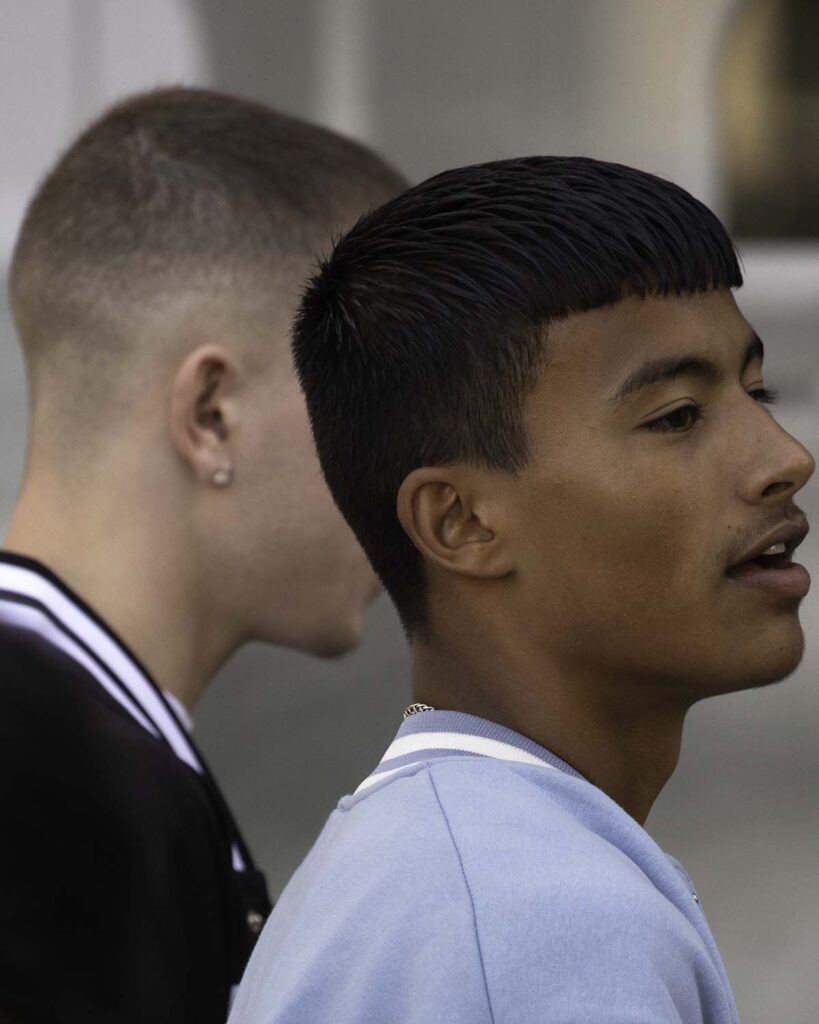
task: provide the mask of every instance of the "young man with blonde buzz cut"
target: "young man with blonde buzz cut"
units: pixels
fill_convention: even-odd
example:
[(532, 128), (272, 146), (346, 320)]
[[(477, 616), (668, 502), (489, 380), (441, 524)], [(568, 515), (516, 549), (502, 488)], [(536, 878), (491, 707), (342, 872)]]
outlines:
[(810, 577), (792, 558), (808, 527), (794, 500), (815, 469), (812, 456), (771, 418), (762, 369), (763, 344), (739, 310), (731, 291), (742, 283), (734, 247), (716, 216), (676, 185), (628, 167), (581, 158), (531, 157), (451, 170), (411, 189), (362, 220), (336, 247), (305, 295), (293, 346), (324, 473), (333, 493), (402, 615), (413, 648), (415, 701), (379, 766), (338, 807), (274, 910), (246, 972), (230, 1022), (240, 1024), (737, 1024), (737, 1012), (721, 959), (690, 879), (642, 828), (653, 802), (676, 766), (686, 711), (705, 697), (772, 683), (793, 672), (804, 650), (798, 610)]
[(243, 643), (255, 639), (328, 656), (355, 647), (378, 581), (323, 485), (288, 347), (288, 331), (300, 286), (316, 253), (367, 210), (400, 191), (404, 183), (379, 157), (355, 142), (256, 104), (210, 91), (178, 88), (138, 95), (112, 108), (71, 146), (37, 190), (24, 220), (10, 271), (11, 302), (25, 358), (31, 406), (27, 471), (0, 558), (0, 1016), (12, 1022), (218, 1023), (227, 1016), (230, 996), (270, 907), (267, 892), (221, 794), (190, 737), (188, 715), (219, 666)]

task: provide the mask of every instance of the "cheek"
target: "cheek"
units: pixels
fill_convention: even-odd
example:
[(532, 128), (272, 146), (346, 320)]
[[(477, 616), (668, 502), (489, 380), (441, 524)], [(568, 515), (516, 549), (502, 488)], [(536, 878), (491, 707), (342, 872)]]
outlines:
[(529, 522), (520, 526), (519, 535), (527, 538), (528, 550), (523, 563), (539, 568), (539, 589), (551, 594), (564, 610), (568, 601), (578, 608), (622, 610), (673, 602), (677, 607), (701, 598), (707, 547), (705, 538), (696, 533), (703, 513), (690, 489), (669, 480), (661, 485), (653, 474), (640, 474), (625, 468), (618, 472), (612, 465), (591, 467), (583, 474), (568, 475), (549, 482), (538, 481), (529, 499)]

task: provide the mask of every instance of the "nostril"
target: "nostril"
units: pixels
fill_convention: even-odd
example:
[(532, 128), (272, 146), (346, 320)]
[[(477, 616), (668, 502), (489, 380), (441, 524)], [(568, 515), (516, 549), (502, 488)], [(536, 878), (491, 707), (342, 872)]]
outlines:
[(771, 496), (779, 494), (785, 491), (790, 491), (796, 488), (796, 483), (784, 481), (780, 481), (771, 484), (766, 487), (763, 492), (763, 497)]

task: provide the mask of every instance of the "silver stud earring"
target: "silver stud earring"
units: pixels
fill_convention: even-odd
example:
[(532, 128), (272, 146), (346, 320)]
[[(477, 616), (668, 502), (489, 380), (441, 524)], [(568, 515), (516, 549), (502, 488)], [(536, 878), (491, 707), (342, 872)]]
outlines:
[(220, 488), (228, 487), (232, 483), (233, 477), (233, 469), (230, 465), (215, 470), (212, 476), (212, 483), (215, 487)]

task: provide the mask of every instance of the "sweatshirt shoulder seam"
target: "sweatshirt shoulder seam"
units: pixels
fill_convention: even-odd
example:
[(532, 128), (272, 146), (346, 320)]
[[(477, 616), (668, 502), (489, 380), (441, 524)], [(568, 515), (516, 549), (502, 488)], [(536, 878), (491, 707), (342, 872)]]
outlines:
[(478, 931), (476, 910), (472, 891), (467, 877), (462, 858), (449, 821), (433, 777), (433, 767), (432, 763), (427, 763), (426, 768), (435, 801), (439, 809), (457, 860), (460, 873), (463, 880), (469, 903), (472, 921), (475, 942), (486, 1001), (490, 1024), (495, 1024), (495, 1019), (492, 1007), (485, 967), (483, 952)]

